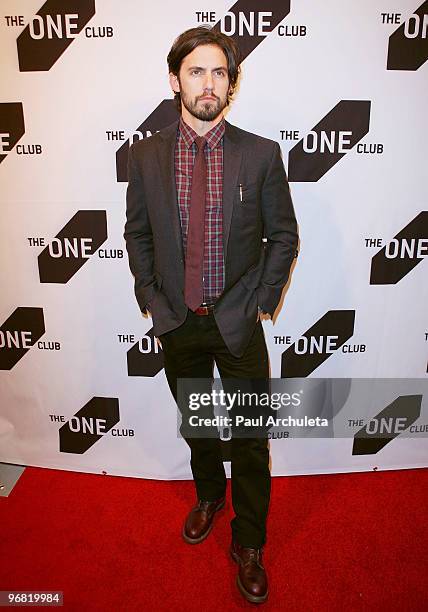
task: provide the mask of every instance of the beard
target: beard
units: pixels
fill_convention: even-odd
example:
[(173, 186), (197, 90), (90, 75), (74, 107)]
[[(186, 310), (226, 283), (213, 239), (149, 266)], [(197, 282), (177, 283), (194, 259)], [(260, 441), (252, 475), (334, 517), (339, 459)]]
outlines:
[(217, 118), (227, 105), (227, 96), (222, 100), (213, 94), (210, 94), (217, 99), (213, 100), (208, 100), (200, 102), (199, 98), (204, 96), (198, 97), (192, 100), (182, 91), (180, 92), (181, 98), (181, 102), (183, 105), (191, 115), (200, 120), (209, 122), (214, 120)]

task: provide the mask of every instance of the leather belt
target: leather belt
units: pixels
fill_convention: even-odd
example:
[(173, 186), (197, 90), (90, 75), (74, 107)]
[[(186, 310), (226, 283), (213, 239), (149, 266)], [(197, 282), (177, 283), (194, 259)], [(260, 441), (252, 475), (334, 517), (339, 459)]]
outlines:
[(213, 312), (215, 304), (205, 304), (203, 303), (202, 305), (198, 307), (195, 311), (193, 311), (195, 315), (202, 316), (208, 315)]

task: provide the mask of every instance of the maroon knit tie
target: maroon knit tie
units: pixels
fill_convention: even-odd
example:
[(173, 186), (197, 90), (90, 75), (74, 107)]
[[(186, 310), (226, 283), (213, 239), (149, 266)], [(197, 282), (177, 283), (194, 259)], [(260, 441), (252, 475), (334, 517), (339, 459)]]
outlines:
[(207, 167), (204, 152), (204, 148), (206, 140), (204, 137), (196, 137), (195, 142), (197, 147), (192, 176), (189, 219), (187, 239), (185, 270), (185, 287), (184, 294), (185, 302), (190, 309), (194, 311), (200, 306), (203, 301), (203, 272), (204, 250), (205, 211), (206, 195)]

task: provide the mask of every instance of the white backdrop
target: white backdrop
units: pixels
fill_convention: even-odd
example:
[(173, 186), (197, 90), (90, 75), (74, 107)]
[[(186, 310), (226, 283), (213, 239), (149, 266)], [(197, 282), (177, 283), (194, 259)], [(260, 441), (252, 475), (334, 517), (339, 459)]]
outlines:
[[(2, 273), (0, 308), (0, 462), (166, 479), (190, 478), (188, 446), (177, 435), (176, 410), (162, 369), (162, 354), (150, 337), (151, 320), (142, 316), (136, 303), (124, 245), (126, 153), (130, 140), (166, 126), (175, 118), (167, 76), (166, 56), (176, 35), (206, 19), (237, 38), (245, 55), (238, 95), (226, 117), (232, 124), (280, 142), (300, 229), (300, 253), (276, 320), (264, 322), (273, 377), (400, 378), (420, 379), (414, 390), (423, 395), (420, 415), (413, 426), (374, 453), (353, 454), (353, 436), (361, 427), (350, 426), (348, 437), (336, 439), (276, 439), (271, 441), (273, 475), (403, 468), (428, 465), (427, 348), (428, 344), (427, 303), (428, 208), (426, 190), (428, 3), (399, 0), (257, 2), (240, 0), (236, 5), (224, 1), (142, 2), (103, 0), (59, 1), (3, 0), (0, 24), (1, 79), (0, 84), (0, 257)], [(374, 419), (386, 405), (362, 405), (356, 418)], [(243, 17), (260, 25), (259, 36), (239, 27)], [(324, 348), (308, 350), (313, 339)], [(263, 15), (253, 11), (262, 4)]]

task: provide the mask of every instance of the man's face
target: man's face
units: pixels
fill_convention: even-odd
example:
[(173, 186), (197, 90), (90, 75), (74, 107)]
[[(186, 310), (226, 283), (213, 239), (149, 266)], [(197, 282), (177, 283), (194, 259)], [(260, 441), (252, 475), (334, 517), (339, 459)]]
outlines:
[(174, 91), (179, 91), (181, 96), (181, 102), (191, 115), (202, 121), (212, 121), (217, 118), (226, 106), (229, 87), (229, 80), (227, 66), (227, 59), (221, 48), (216, 45), (201, 45), (197, 47), (183, 59), (178, 76), (170, 74), (170, 83)]

